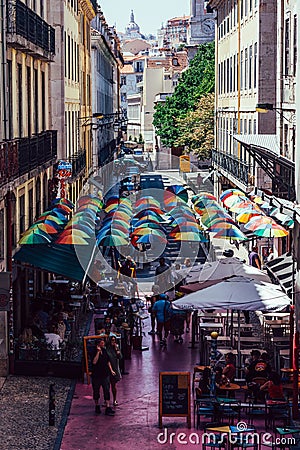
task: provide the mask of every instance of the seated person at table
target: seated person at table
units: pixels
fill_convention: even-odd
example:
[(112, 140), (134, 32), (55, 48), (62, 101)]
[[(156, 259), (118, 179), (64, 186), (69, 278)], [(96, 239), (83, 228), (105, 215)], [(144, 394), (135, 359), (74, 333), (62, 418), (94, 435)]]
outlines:
[(246, 381), (250, 383), (253, 377), (254, 369), (257, 363), (261, 356), (261, 354), (259, 350), (252, 350), (250, 354), (252, 356), (245, 367)]
[(229, 352), (231, 353), (227, 353), (225, 357), (226, 364), (224, 368), (223, 367), (222, 376), (223, 380), (228, 380), (231, 382), (232, 382), (235, 376), (236, 369), (234, 363), (234, 357), (233, 353)]
[(272, 370), (272, 369), (268, 361), (268, 357), (267, 353), (262, 353), (259, 357), (259, 358), (254, 360), (249, 366), (247, 370), (246, 380), (249, 382), (258, 377), (261, 378), (268, 378)]
[(218, 388), (221, 384), (222, 386), (222, 380), (223, 382), (222, 378), (223, 368), (221, 366), (217, 366), (215, 369), (215, 383)]
[(280, 375), (279, 374), (275, 372), (271, 372), (270, 376), (268, 381), (260, 387), (261, 392), (262, 391), (267, 390), (269, 399), (274, 400), (285, 400), (283, 393), (283, 389)]
[(45, 336), (46, 342), (52, 350), (59, 350), (62, 342), (63, 342), (63, 340), (58, 333), (57, 329), (57, 325), (53, 324), (52, 324), (50, 328), (50, 332), (45, 333)]
[(208, 396), (210, 393), (210, 379), (211, 373), (210, 369), (206, 367), (203, 372), (201, 379), (200, 378), (199, 384), (195, 391), (196, 391), (196, 398), (200, 398), (204, 396)]
[(36, 338), (33, 333), (33, 331), (30, 323), (27, 323), (19, 337), (19, 339), (18, 339), (20, 344), (32, 344)]

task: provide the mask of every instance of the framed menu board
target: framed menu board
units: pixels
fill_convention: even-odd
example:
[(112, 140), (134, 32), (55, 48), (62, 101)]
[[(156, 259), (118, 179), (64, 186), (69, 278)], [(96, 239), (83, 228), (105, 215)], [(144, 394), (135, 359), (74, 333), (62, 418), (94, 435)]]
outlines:
[(162, 417), (186, 417), (187, 419), (188, 428), (191, 428), (191, 405), (190, 376), (190, 372), (160, 372), (159, 377), (159, 427), (162, 428)]

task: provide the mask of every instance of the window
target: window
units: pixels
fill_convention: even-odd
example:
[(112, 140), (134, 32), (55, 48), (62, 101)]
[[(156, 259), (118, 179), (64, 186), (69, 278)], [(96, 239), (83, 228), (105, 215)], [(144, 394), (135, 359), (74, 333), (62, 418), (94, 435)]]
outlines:
[(256, 134), (257, 131), (256, 126), (256, 122), (257, 124), (256, 119), (254, 119), (253, 122), (253, 134)]
[(179, 65), (178, 62), (178, 58), (173, 58), (172, 61), (172, 65), (174, 66), (178, 66)]
[(4, 258), (4, 212), (2, 209), (0, 212), (0, 259), (3, 260)]
[(40, 15), (43, 19), (44, 17), (44, 0), (40, 0)]
[(236, 92), (236, 53), (233, 57), (233, 91)]
[(25, 194), (24, 194), (19, 197), (19, 204), (20, 222), (20, 234), (22, 234), (25, 230)]
[(247, 119), (244, 119), (244, 134), (247, 134)]
[(244, 0), (240, 0), (240, 12), (241, 20), (243, 19), (244, 13)]
[(126, 76), (121, 76), (120, 80), (120, 84), (121, 86), (125, 86), (126, 84)]
[(285, 22), (285, 56), (284, 69), (284, 73), (287, 77), (289, 75), (290, 71), (290, 20), (288, 17)]
[(249, 0), (249, 12), (251, 13), (252, 12), (253, 4), (253, 0)]
[(293, 76), (296, 76), (297, 64), (297, 15), (294, 15), (294, 25), (293, 44)]
[(67, 66), (67, 78), (70, 79), (71, 77), (71, 39), (69, 35), (68, 36), (68, 47)]
[(22, 64), (19, 64), (17, 65), (18, 69), (18, 119), (19, 137), (22, 137), (23, 133), (23, 108), (22, 110), (23, 104), (23, 99), (22, 80)]
[(248, 49), (245, 49), (245, 65), (244, 63), (245, 68), (245, 72), (244, 85), (246, 91), (248, 88)]
[(40, 178), (38, 178), (36, 184), (36, 210), (35, 217), (37, 218), (40, 216), (41, 212), (41, 183)]
[(141, 75), (137, 75), (136, 78), (136, 82), (138, 83), (143, 81), (143, 76)]
[(232, 85), (233, 80), (232, 65), (232, 57), (230, 57), (230, 92), (234, 91), (233, 90), (233, 83)]
[(253, 76), (253, 84), (254, 90), (257, 86), (257, 56), (258, 58), (257, 51), (257, 43), (255, 43), (254, 46), (254, 59)]
[[(41, 85), (42, 101), (42, 105), (45, 105), (46, 99), (46, 91), (45, 76), (45, 72), (41, 72)], [(46, 129), (46, 109), (44, 106), (41, 108), (42, 112), (42, 131), (45, 131)]]
[(252, 44), (249, 48), (249, 89), (252, 89), (252, 70), (253, 70), (252, 66), (253, 64), (252, 65), (253, 53), (253, 49)]
[(8, 77), (7, 81), (8, 85), (8, 121), (9, 139), (13, 139), (13, 114), (12, 91), (12, 62), (9, 60), (7, 60), (7, 65)]
[(226, 90), (227, 94), (229, 92), (230, 82), (230, 72), (229, 61), (229, 57), (226, 61), (226, 68), (227, 66), (226, 75)]
[(240, 89), (243, 90), (243, 75), (244, 77), (243, 72), (243, 51), (241, 51), (240, 62)]
[(253, 120), (249, 119), (249, 124), (248, 133), (251, 134), (252, 134), (252, 121)]
[(31, 116), (32, 114), (31, 95), (31, 68), (29, 67), (27, 67), (27, 124), (28, 136), (31, 136), (31, 134), (32, 128), (31, 130), (32, 124)]
[(34, 75), (34, 119), (34, 123), (35, 133), (37, 134), (39, 131), (39, 94), (38, 77), (38, 73), (37, 69), (34, 69), (33, 75)]
[(282, 156), (288, 157), (288, 147), (289, 149), (288, 140), (288, 135), (289, 133), (288, 124), (284, 124), (284, 155)]
[(31, 188), (28, 192), (28, 224), (29, 226), (32, 225), (33, 221), (33, 188)]
[(126, 93), (121, 93), (121, 102), (126, 102), (127, 101), (127, 97)]

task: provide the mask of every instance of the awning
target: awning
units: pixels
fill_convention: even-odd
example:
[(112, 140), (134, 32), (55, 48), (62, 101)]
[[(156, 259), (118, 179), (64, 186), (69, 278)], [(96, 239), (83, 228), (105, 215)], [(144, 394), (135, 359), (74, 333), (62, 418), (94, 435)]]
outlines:
[[(293, 260), (291, 254), (287, 253), (282, 255), (267, 263), (266, 262), (266, 266), (268, 270), (278, 281), (284, 291), (292, 298), (293, 287)], [(295, 267), (294, 269), (294, 273), (296, 273)]]
[[(83, 266), (87, 267), (91, 254), (89, 250), (88, 252), (86, 246), (81, 250), (76, 247), (76, 253), (72, 246), (64, 245), (24, 245), (14, 256), (14, 260), (30, 264), (33, 266), (49, 272), (57, 274), (76, 281), (82, 281), (84, 277), (85, 271)], [(77, 256), (77, 255), (80, 250), (80, 263)]]
[(279, 156), (280, 156), (280, 148), (278, 140), (277, 135), (257, 134), (249, 134), (245, 135), (233, 135), (233, 138), (239, 142), (248, 146), (253, 146), (261, 148), (266, 150)]

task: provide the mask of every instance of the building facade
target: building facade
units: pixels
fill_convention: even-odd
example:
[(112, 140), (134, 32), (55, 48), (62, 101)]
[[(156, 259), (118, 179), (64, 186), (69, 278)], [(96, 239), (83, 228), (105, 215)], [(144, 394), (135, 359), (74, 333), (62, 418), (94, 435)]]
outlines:
[(76, 201), (83, 185), (84, 179), (92, 172), (92, 147), (91, 142), (92, 136), (91, 132), (90, 119), (92, 115), (91, 84), (91, 40), (90, 26), (91, 20), (96, 16), (97, 4), (95, 0), (67, 0), (63, 2), (55, 0), (51, 4), (51, 20), (57, 36), (57, 55), (51, 67), (51, 92), (53, 107), (52, 121), (58, 132), (58, 146), (59, 150), (58, 159), (66, 160), (72, 163), (72, 177), (65, 188), (71, 201)]
[(170, 48), (177, 49), (180, 45), (183, 46), (187, 43), (189, 27), (190, 27), (190, 16), (184, 16), (180, 17), (176, 17), (168, 20), (165, 26), (158, 30), (158, 48)]
[(204, 43), (213, 41), (215, 37), (215, 14), (212, 8), (209, 4), (209, 1), (203, 0), (191, 0), (190, 5), (190, 18), (188, 31), (187, 36), (187, 46), (189, 54), (189, 59), (193, 58), (197, 52), (198, 46)]
[[(51, 121), (51, 110), (49, 76), (51, 65), (55, 56), (55, 30), (50, 26), (49, 19), (50, 2), (16, 1), (9, 1), (1, 5), (0, 35), (1, 45), (0, 58), (1, 62), (0, 117), (1, 121), (0, 128), (0, 226), (1, 234), (0, 257), (0, 272), (12, 272), (11, 282), (13, 287), (14, 297), (9, 311), (0, 311), (0, 342), (2, 342), (0, 352), (0, 375), (5, 376), (8, 370), (8, 356), (13, 350), (13, 341), (8, 339), (8, 335), (13, 335), (13, 316), (19, 318), (28, 306), (30, 293), (29, 284), (31, 274), (12, 265), (12, 259), (20, 236), (48, 206), (49, 182), (53, 175), (53, 165), (56, 161), (57, 149), (57, 132)], [(43, 281), (36, 275), (38, 284)], [(24, 277), (19, 275), (24, 271)]]
[(115, 124), (120, 114), (121, 116), (119, 91), (120, 85), (120, 70), (123, 65), (123, 58), (120, 49), (120, 42), (118, 37), (114, 28), (109, 28), (102, 13), (99, 9), (97, 15), (92, 22), (92, 31), (91, 35), (92, 43), (92, 78), (93, 82), (92, 87), (92, 111), (94, 116), (99, 115), (103, 115), (105, 119), (94, 120), (93, 143), (93, 161), (94, 173), (96, 173), (98, 167), (102, 166), (113, 159), (118, 139), (118, 132), (120, 131)]
[(271, 1), (262, 3), (261, 1), (251, 2), (211, 0), (210, 5), (217, 10), (216, 29), (216, 120), (215, 149), (213, 153), (213, 163), (217, 171), (216, 184), (219, 190), (232, 184), (237, 186), (244, 190), (264, 186), (272, 190), (272, 181), (242, 144), (255, 144), (259, 146), (274, 147), (274, 151), (279, 151), (279, 143), (276, 136), (276, 116), (275, 111), (271, 111), (267, 114), (259, 114), (256, 109), (257, 104), (270, 103), (275, 105), (276, 101), (277, 45), (277, 7), (276, 2)]

